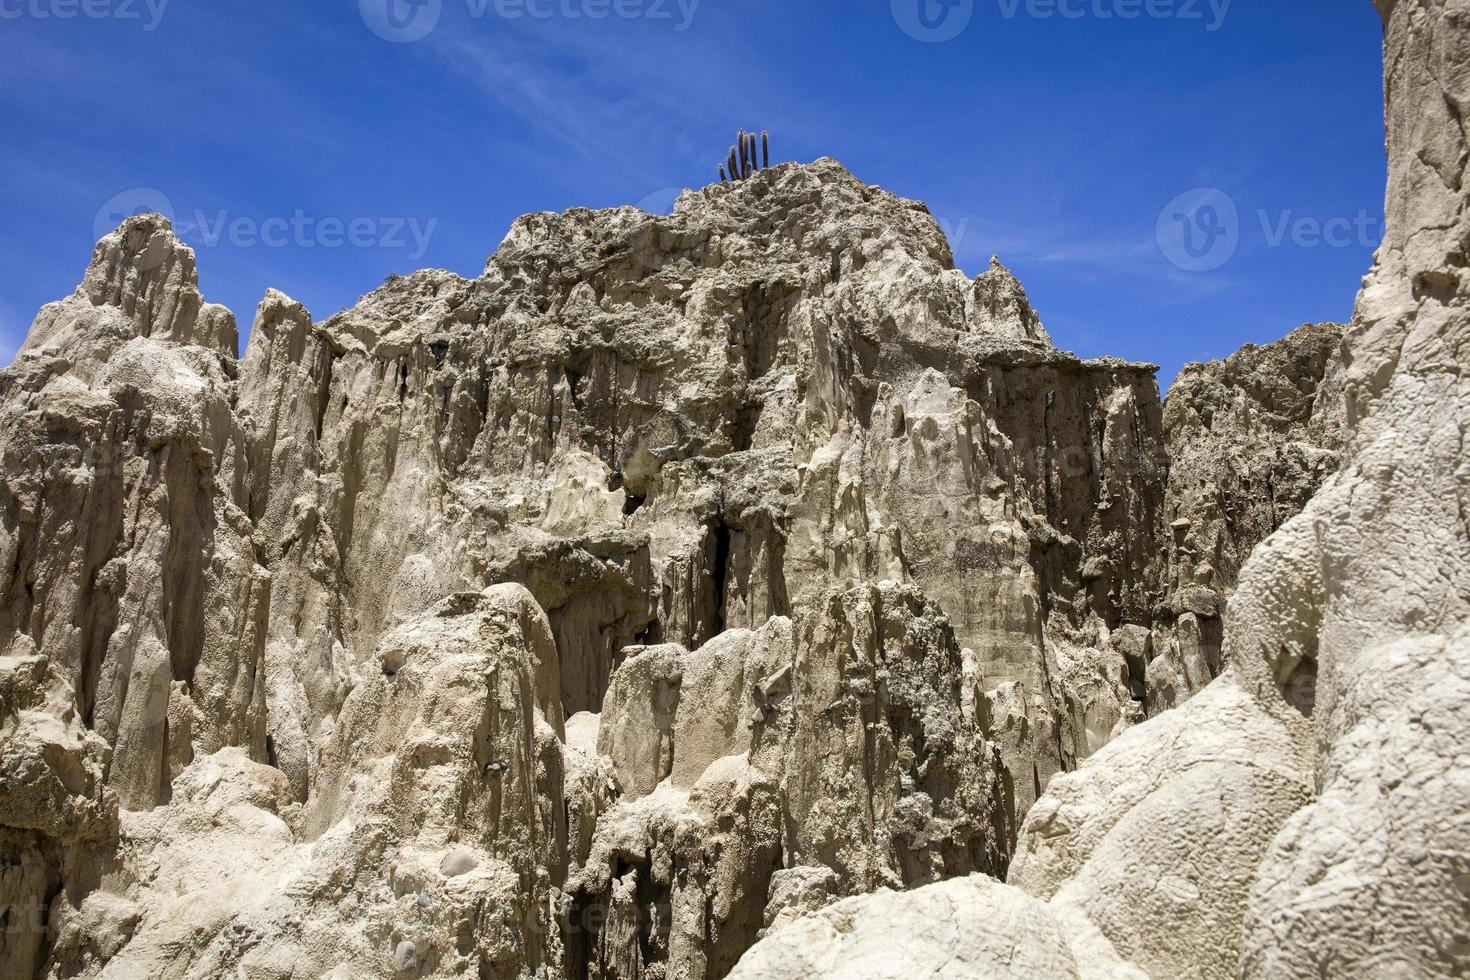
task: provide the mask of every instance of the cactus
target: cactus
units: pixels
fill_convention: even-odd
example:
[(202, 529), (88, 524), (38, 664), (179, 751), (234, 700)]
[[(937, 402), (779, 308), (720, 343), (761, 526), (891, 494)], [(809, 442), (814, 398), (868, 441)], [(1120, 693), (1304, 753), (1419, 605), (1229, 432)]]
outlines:
[(761, 131), (758, 138), (756, 133), (739, 129), (737, 136), (737, 143), (730, 148), (725, 164), (719, 168), (721, 184), (736, 183), (748, 179), (753, 173), (770, 167), (769, 137), (768, 131)]

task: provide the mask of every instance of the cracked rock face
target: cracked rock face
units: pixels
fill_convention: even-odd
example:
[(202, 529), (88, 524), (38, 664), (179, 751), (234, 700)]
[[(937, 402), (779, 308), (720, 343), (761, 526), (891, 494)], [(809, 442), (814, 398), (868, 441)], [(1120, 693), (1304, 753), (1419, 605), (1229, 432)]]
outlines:
[(1165, 508), (1166, 578), (1152, 636), (1127, 637), (1133, 676), (1144, 679), (1146, 710), (1150, 717), (1174, 707), (1198, 692), (1222, 671), (1223, 613), (1245, 562), (1259, 545), (1301, 510), (1340, 466), (1344, 439), (1345, 383), (1341, 326), (1305, 325), (1281, 341), (1261, 347), (1248, 346), (1224, 361), (1185, 366), (1164, 403), (1164, 426), (1170, 469)]
[[(849, 895), (1006, 870), (1020, 820), (1044, 785), (1140, 716), (1123, 656), (1101, 642), (1109, 629), (1146, 619), (1156, 599), (1165, 459), (1153, 368), (1057, 352), (1016, 280), (997, 262), (974, 282), (959, 274), (930, 215), (823, 162), (774, 168), (741, 185), (688, 192), (668, 219), (628, 210), (526, 216), (474, 281), (431, 271), (396, 280), (324, 323), (282, 293), (267, 292), (239, 361), (232, 317), (200, 299), (192, 254), (157, 215), (132, 218), (102, 242), (76, 295), (43, 311), (15, 366), (0, 377), (7, 466), (0, 506), (10, 571), (0, 595), (13, 778), (50, 794), (0, 811), (16, 874), (4, 887), (48, 923), (22, 939), (25, 975), (142, 970), (180, 977), (297, 961), (361, 975), (540, 970), (562, 975), (724, 975), (769, 924)], [(260, 830), (215, 876), (254, 897), (250, 919), (225, 919), (216, 883), (182, 885), (192, 855)], [(476, 938), (492, 918), (517, 938)], [(340, 932), (322, 954), (295, 945)]]
[[(1438, 0), (1379, 0), (1385, 23), (1389, 145), (1388, 233), (1343, 344), (1344, 423), (1340, 465), (1301, 511), (1278, 529), (1243, 564), (1225, 615), (1222, 675), (1188, 703), (1130, 731), (1053, 784), (1027, 815), (1010, 873), (1011, 885), (1045, 902), (1058, 921), (1081, 912), (1123, 958), (1155, 976), (1250, 977), (1458, 977), (1470, 972), (1467, 788), (1463, 743), (1470, 730), (1470, 489), (1463, 446), (1470, 410), (1464, 367), (1470, 358), (1464, 250), (1468, 229), (1462, 192), (1467, 156), (1461, 120), (1470, 57), (1470, 27), (1459, 5)], [(813, 929), (802, 955), (819, 961), (883, 953), (846, 936), (820, 935), (806, 919), (785, 930)], [(967, 947), (958, 927), (925, 944), (929, 955)], [(904, 901), (875, 897), (875, 918), (903, 914)], [(765, 962), (774, 935), (748, 953), (747, 963)], [(955, 975), (985, 976), (992, 962)]]
[(326, 321), (272, 290), (238, 359), (234, 317), (199, 296), (193, 256), (158, 215), (134, 216), (101, 242), (76, 294), (43, 310), (14, 366), (0, 374), (0, 858), (4, 972), (19, 977), (549, 977), (1461, 975), (1466, 965), (1462, 765), (1466, 688), (1463, 334), (1459, 132), (1463, 20), (1438, 0), (1380, 4), (1389, 23), (1390, 234), (1349, 329), (1319, 326), (1186, 372), (1162, 405), (1150, 365), (1080, 360), (1054, 348), (1021, 286), (999, 262), (968, 280), (924, 206), (866, 186), (829, 159), (686, 193), (668, 218), (629, 209), (524, 216), (474, 280), (432, 270), (394, 280)]

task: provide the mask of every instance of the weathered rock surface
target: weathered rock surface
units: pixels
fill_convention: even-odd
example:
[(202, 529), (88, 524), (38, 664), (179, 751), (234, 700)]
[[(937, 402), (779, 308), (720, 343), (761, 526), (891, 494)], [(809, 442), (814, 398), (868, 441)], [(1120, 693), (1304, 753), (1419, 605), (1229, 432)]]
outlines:
[[(1470, 346), (1462, 245), (1470, 233), (1459, 188), (1469, 159), (1456, 107), (1465, 101), (1470, 27), (1456, 5), (1433, 0), (1385, 0), (1389, 148), (1388, 233), (1344, 341), (1346, 417), (1342, 465), (1305, 507), (1255, 551), (1242, 570), (1225, 619), (1224, 674), (1185, 707), (1142, 725), (1054, 784), (1028, 816), (1011, 874), (1014, 883), (1058, 905), (1085, 910), (1121, 955), (1160, 976), (1184, 968), (1206, 977), (1464, 976), (1470, 969), (1466, 877), (1470, 861), (1463, 740), (1470, 731), (1466, 634), (1470, 608), (1470, 489), (1462, 434), (1470, 424), (1470, 392), (1463, 377)], [(1147, 771), (1150, 782), (1181, 767), (1220, 774), (1207, 781), (1134, 791), (1118, 782)], [(1231, 779), (1223, 773), (1243, 731), (1270, 738)], [(1149, 824), (1149, 862), (1106, 853)], [(1200, 731), (1227, 726), (1204, 764), (1193, 763)], [(1195, 943), (1201, 922), (1220, 944)], [(1187, 863), (1168, 859), (1181, 844), (1190, 850)], [(1156, 874), (1172, 887), (1135, 886)], [(1183, 914), (1195, 929), (1171, 928)]]
[(1347, 345), (1348, 465), (1312, 502), (1288, 539), (1269, 551), (1256, 574), (1264, 587), (1298, 549), (1320, 573), (1295, 587), (1302, 618), (1317, 625), (1316, 646), (1278, 656), (1275, 677), (1311, 711), (1318, 799), (1293, 817), (1264, 860), (1245, 922), (1244, 976), (1372, 975), (1462, 976), (1470, 970), (1467, 880), (1470, 856), (1464, 740), (1470, 732), (1470, 651), (1465, 635), (1470, 612), (1470, 485), (1464, 434), (1470, 426), (1470, 288), (1463, 259), (1470, 224), (1463, 195), (1468, 153), (1458, 109), (1470, 95), (1470, 26), (1460, 5), (1439, 0), (1380, 2), (1386, 20), (1389, 159), (1387, 236), (1358, 301)]
[[(1241, 568), (1254, 549), (1304, 508), (1326, 479), (1337, 471), (1343, 446), (1345, 402), (1341, 327), (1331, 324), (1305, 325), (1281, 341), (1260, 347), (1249, 346), (1222, 361), (1186, 366), (1171, 388), (1164, 404), (1164, 430), (1171, 468), (1165, 516), (1174, 533), (1167, 538), (1171, 597), (1197, 584), (1227, 595), (1234, 590)], [(1190, 610), (1188, 597), (1173, 598), (1178, 613)]]
[(447, 591), (508, 579), (525, 583), (548, 612), (562, 652), (565, 711), (599, 711), (614, 664), (629, 644), (675, 643), (693, 651), (728, 628), (758, 629), (770, 618), (806, 608), (827, 591), (885, 579), (914, 582), (952, 618), (961, 647), (973, 649), (987, 689), (1014, 682), (1030, 733), (1006, 761), (1017, 785), (1017, 814), (1052, 774), (1075, 765), (1077, 741), (1050, 677), (1047, 621), (1114, 624), (1147, 616), (1159, 572), (1156, 540), (1164, 471), (1157, 389), (1147, 366), (1079, 361), (1050, 347), (1018, 284), (997, 264), (972, 286), (953, 270), (944, 238), (921, 206), (880, 193), (829, 162), (771, 169), (739, 187), (692, 191), (666, 220), (625, 210), (528, 216), (517, 223), (478, 281), (425, 272), (394, 283), (318, 327), (279, 297), (267, 298), (241, 370), (241, 413), (254, 427), (251, 498), (272, 573), (270, 732), (278, 763), (304, 792), (320, 727), (332, 715), (344, 665), (391, 622)]
[[(1389, 231), (1343, 344), (1344, 425), (1339, 466), (1300, 512), (1252, 551), (1205, 522), (1211, 553), (1245, 559), (1223, 622), (1222, 674), (1193, 700), (1129, 731), (1052, 784), (1025, 819), (1009, 886), (1046, 901), (1035, 913), (1041, 927), (1082, 914), (1119, 956), (1156, 977), (1452, 977), (1470, 973), (1464, 738), (1469, 734), (1470, 526), (1463, 434), (1470, 423), (1470, 393), (1463, 379), (1470, 347), (1464, 244), (1469, 238), (1461, 188), (1469, 155), (1458, 119), (1470, 61), (1470, 29), (1457, 5), (1437, 0), (1384, 0), (1390, 160)], [(978, 970), (963, 962), (983, 926), (952, 923), (940, 911), (910, 917), (923, 892), (872, 895), (787, 924), (757, 945), (737, 969), (753, 976), (807, 973), (1003, 975), (1017, 946), (986, 953)], [(1203, 583), (1175, 580), (1177, 628), (1197, 634), (1219, 599), (1192, 590)], [(1124, 628), (1117, 644), (1130, 660), (1149, 656), (1152, 635)], [(911, 940), (901, 946), (883, 931), (895, 919)], [(1329, 366), (1315, 390), (1331, 392)], [(1067, 975), (1066, 962), (1046, 970)]]
[[(18, 801), (0, 814), (7, 853), (28, 869), (4, 887), (54, 922), (22, 940), (26, 975), (134, 968), (179, 975), (222, 967), (206, 897), (186, 941), (159, 939), (159, 910), (194, 908), (153, 871), (257, 825), (270, 831), (219, 876), (259, 895), (261, 921), (295, 914), (328, 932), (345, 921), (315, 890), (288, 914), (275, 894), (296, 873), (332, 877), (352, 897), (339, 864), (416, 853), (413, 875), (517, 876), (556, 941), (526, 945), (514, 967), (624, 972), (628, 963), (722, 976), (780, 910), (1006, 867), (1018, 822), (1038, 791), (1138, 715), (1126, 662), (1090, 640), (1153, 606), (1164, 470), (1158, 393), (1148, 365), (1082, 361), (1054, 349), (1018, 282), (997, 262), (974, 283), (954, 269), (944, 237), (923, 207), (863, 185), (830, 160), (687, 194), (668, 219), (628, 209), (522, 218), (475, 281), (430, 271), (394, 281), (325, 323), (274, 290), (261, 303), (245, 356), (236, 362), (233, 318), (199, 297), (193, 256), (158, 215), (132, 218), (101, 243), (77, 295), (43, 311), (15, 366), (0, 376), (6, 464), (0, 510), (11, 572), (0, 588), (0, 640), (15, 687), (5, 734), (19, 781), (60, 787), (39, 816)], [(517, 790), (484, 819), (451, 726), (481, 727), (471, 597), (503, 582), (522, 585), (550, 631), (533, 639), (536, 696), (501, 694), (529, 739), (472, 776)], [(494, 944), (403, 932), (359, 911), (352, 935), (330, 945), (353, 970), (438, 971), (511, 960)], [(797, 867), (820, 886), (773, 899), (774, 874)], [(663, 921), (625, 912), (652, 893), (675, 904)], [(236, 822), (190, 837), (197, 808)], [(591, 909), (612, 919), (579, 932), (569, 917)], [(422, 809), (454, 784), (452, 817)]]
[(1339, 466), (1344, 437), (1345, 401), (1341, 327), (1323, 324), (1304, 326), (1281, 341), (1261, 347), (1248, 346), (1223, 361), (1185, 367), (1165, 398), (1163, 419), (1170, 466), (1165, 507), (1167, 561), (1164, 594), (1144, 655), (1129, 662), (1144, 666), (1147, 712), (1151, 716), (1180, 704), (1221, 672), (1222, 615), (1244, 564), (1256, 547), (1301, 510)]
[(952, 880), (904, 893), (883, 891), (842, 901), (818, 913), (796, 920), (756, 945), (730, 976), (734, 980), (793, 980), (818, 976), (840, 980), (898, 980), (921, 977), (967, 980), (1058, 978), (1067, 980), (1142, 980), (1149, 975), (1125, 963), (1084, 916), (1058, 911), (1020, 891), (982, 876)]
[(4, 462), (0, 506), (0, 760), (0, 859), (0, 902), (6, 907), (2, 959), (17, 977), (38, 975), (65, 919), (95, 887), (117, 846), (119, 806), (148, 809), (171, 798), (172, 782), (196, 756), (236, 745), (263, 754), (266, 723), (261, 649), (266, 611), (266, 572), (255, 563), (251, 524), (238, 506), (243, 444), (234, 411), (235, 321), (226, 310), (201, 303), (192, 255), (156, 216), (131, 219), (100, 243), (77, 293), (42, 310), (14, 365), (0, 375), (0, 456)]
[(1462, 432), (1470, 422), (1462, 180), (1467, 26), (1446, 0), (1381, 0), (1389, 26), (1390, 232), (1348, 331), (1308, 326), (1281, 342), (1187, 370), (1162, 407), (1150, 365), (1080, 360), (1054, 348), (1020, 285), (999, 263), (968, 281), (926, 209), (861, 183), (832, 161), (774, 167), (737, 184), (687, 192), (668, 218), (629, 209), (522, 217), (475, 280), (430, 270), (395, 280), (322, 323), (284, 294), (267, 292), (240, 360), (233, 317), (199, 297), (193, 257), (159, 216), (132, 217), (100, 244), (76, 295), (44, 309), (0, 390), (0, 896), (6, 976), (203, 978), (897, 976), (1457, 976), (1470, 969), (1464, 742), (1470, 731), (1470, 531)]
[(174, 781), (175, 797), (168, 807), (126, 814), (116, 870), (62, 923), (53, 972), (111, 977), (328, 976), (356, 977), (508, 975), (562, 968), (562, 939), (545, 912), (565, 876), (567, 848), (556, 653), (547, 619), (523, 587), (509, 585), (447, 599), (427, 615), (388, 633), (345, 701), (338, 726), (322, 750), (323, 774), (306, 808), (295, 801), (288, 777), (232, 748), (197, 760)]
[[(795, 904), (815, 909), (845, 895), (918, 885), (977, 872), (1003, 874), (1008, 849), (1006, 793), (1001, 765), (974, 708), (982, 699), (946, 619), (914, 588), (887, 583), (827, 594), (797, 628), (785, 617), (772, 618), (760, 631), (729, 630), (692, 653), (670, 646), (638, 650), (616, 673), (602, 714), (616, 773), (630, 773), (624, 799), (598, 827), (591, 858), (571, 888), (579, 922), (607, 922), (588, 943), (585, 966), (591, 976), (637, 976), (658, 967), (671, 976), (724, 975), (764, 928)], [(648, 761), (664, 759), (656, 781), (649, 776)]]

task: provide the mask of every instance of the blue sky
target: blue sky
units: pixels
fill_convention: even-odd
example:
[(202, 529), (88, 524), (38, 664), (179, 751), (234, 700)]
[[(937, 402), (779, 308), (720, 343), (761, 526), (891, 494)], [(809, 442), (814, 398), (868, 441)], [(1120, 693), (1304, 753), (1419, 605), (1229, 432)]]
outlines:
[(1384, 174), (1380, 23), (1368, 0), (202, 0), (0, 0), (0, 363), (8, 363), (39, 306), (75, 288), (101, 222), (162, 200), (198, 253), (204, 295), (235, 310), (244, 335), (266, 287), (287, 291), (323, 320), (390, 274), (432, 265), (475, 276), (518, 213), (644, 203), (668, 210), (675, 188), (709, 183), (737, 127), (769, 129), (779, 160), (837, 157), (862, 179), (927, 203), (950, 236), (960, 267), (978, 274), (995, 252), (1021, 279), (1058, 345), (1087, 356), (1110, 354), (1159, 363), (1164, 387), (1184, 362), (1224, 356), (1246, 342), (1270, 342), (1307, 320), (1345, 320), (1381, 232)]

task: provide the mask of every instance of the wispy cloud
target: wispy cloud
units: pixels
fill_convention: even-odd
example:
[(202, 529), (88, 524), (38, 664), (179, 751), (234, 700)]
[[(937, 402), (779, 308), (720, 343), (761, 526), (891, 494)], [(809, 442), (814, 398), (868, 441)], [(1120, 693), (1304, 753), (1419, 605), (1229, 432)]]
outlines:
[[(517, 26), (511, 31), (472, 23), (468, 34), (435, 42), (439, 53), (456, 73), (540, 135), (569, 146), (587, 160), (627, 173), (644, 175), (629, 140), (659, 141), (666, 145), (694, 144), (689, 132), (705, 121), (684, 89), (667, 85), (668, 77), (689, 77), (697, 72), (718, 71), (717, 66), (691, 64), (691, 49), (704, 46), (690, 38), (660, 49), (658, 57), (640, 57), (637, 34), (623, 30), (620, 44), (566, 29), (557, 33), (555, 47), (526, 42), (527, 28)], [(671, 47), (677, 62), (670, 63)]]
[(1024, 262), (1086, 267), (1118, 272), (1131, 272), (1150, 259), (1160, 259), (1156, 243), (1150, 238), (1121, 235), (1091, 237), (1080, 230), (1049, 227), (1040, 222), (1033, 226), (974, 225), (964, 228), (959, 242), (954, 244), (957, 261), (964, 266), (986, 262), (993, 253), (1006, 262)]
[[(736, 127), (758, 126), (779, 134), (806, 134), (820, 115), (811, 94), (786, 85), (779, 55), (747, 36), (697, 28), (679, 33), (663, 21), (511, 21), (488, 18), (467, 21), (460, 30), (441, 28), (424, 43), (424, 50), (441, 62), (453, 76), (547, 144), (566, 147), (578, 156), (574, 169), (611, 185), (645, 185), (651, 190), (676, 181), (710, 182)], [(781, 23), (780, 9), (752, 10), (744, 26), (778, 30)]]
[(1040, 220), (1034, 225), (953, 223), (940, 221), (951, 238), (957, 265), (978, 271), (994, 254), (1009, 266), (1051, 266), (1085, 279), (1106, 276), (1135, 278), (1195, 296), (1216, 294), (1231, 289), (1237, 282), (1222, 269), (1208, 274), (1185, 272), (1167, 261), (1152, 234), (1136, 232), (1100, 236), (1086, 229), (1049, 226)]

